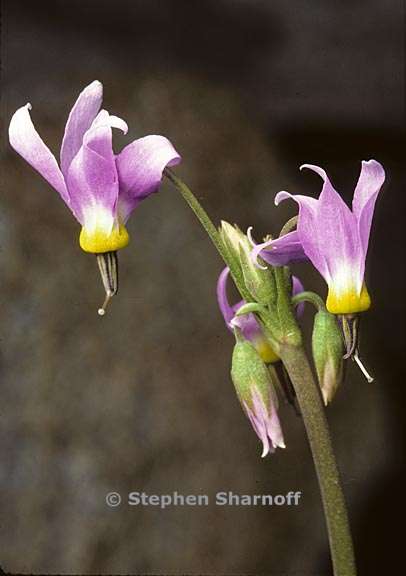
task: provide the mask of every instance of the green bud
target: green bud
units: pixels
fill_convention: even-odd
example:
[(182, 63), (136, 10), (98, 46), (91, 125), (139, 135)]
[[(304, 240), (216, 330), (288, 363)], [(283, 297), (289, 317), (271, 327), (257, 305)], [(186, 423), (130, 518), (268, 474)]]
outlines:
[(240, 262), (246, 287), (253, 296), (257, 302), (266, 306), (276, 301), (276, 284), (272, 267), (264, 269), (258, 267), (253, 261), (251, 257), (252, 247), (247, 237), (245, 236), (240, 242), (239, 253)]
[(240, 241), (246, 237), (241, 230), (236, 225), (234, 226), (223, 220), (219, 229), (219, 233), (225, 247), (230, 257), (234, 260), (237, 265), (239, 265), (239, 251)]
[(325, 310), (321, 310), (315, 315), (312, 338), (312, 343), (313, 357), (320, 387), (325, 405), (327, 405), (333, 398), (342, 379), (343, 373), (343, 359), (344, 349), (342, 335), (335, 315), (330, 313)]
[(269, 390), (271, 383), (271, 379), (269, 371), (267, 367), (252, 344), (241, 336), (237, 336), (237, 341), (234, 348), (232, 359), (232, 363), (231, 376), (239, 399), (242, 404), (246, 403), (251, 409), (252, 405), (252, 391), (255, 386), (265, 401), (269, 396)]
[(255, 431), (262, 442), (263, 446), (262, 456), (274, 451), (278, 447), (285, 448), (282, 430), (277, 413), (278, 405), (276, 394), (273, 383), (273, 371), (270, 372), (254, 347), (248, 340), (244, 340), (241, 334), (236, 331), (237, 340), (233, 351), (231, 375), (239, 400)]

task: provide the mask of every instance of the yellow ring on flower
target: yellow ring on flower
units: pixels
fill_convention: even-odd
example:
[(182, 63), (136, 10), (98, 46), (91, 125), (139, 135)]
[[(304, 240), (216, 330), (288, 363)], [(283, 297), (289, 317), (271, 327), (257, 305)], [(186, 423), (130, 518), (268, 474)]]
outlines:
[(371, 307), (371, 300), (365, 284), (364, 282), (360, 295), (355, 289), (344, 291), (339, 293), (335, 292), (333, 288), (329, 289), (326, 305), (328, 312), (335, 314), (352, 314), (365, 311)]
[(112, 231), (108, 234), (101, 228), (97, 228), (94, 230), (90, 231), (83, 227), (80, 234), (79, 241), (81, 248), (86, 252), (97, 254), (98, 253), (110, 252), (118, 250), (128, 245), (129, 241), (129, 235), (127, 229), (123, 224), (118, 227), (114, 227)]

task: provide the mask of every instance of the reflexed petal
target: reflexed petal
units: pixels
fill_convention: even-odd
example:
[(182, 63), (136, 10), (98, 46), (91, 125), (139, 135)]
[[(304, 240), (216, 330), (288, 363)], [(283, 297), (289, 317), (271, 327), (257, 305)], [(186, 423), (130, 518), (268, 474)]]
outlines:
[(283, 266), (293, 262), (308, 260), (300, 241), (299, 236), (297, 231), (293, 231), (279, 238), (273, 240), (269, 240), (261, 244), (256, 245), (251, 254), (252, 259), (256, 262), (258, 257), (259, 256), (270, 265), (275, 266)]
[(234, 328), (238, 328), (241, 332), (244, 338), (252, 343), (265, 363), (275, 362), (278, 358), (266, 338), (261, 327), (254, 314), (251, 313), (240, 316), (236, 316), (237, 311), (246, 303), (243, 299), (236, 304), (230, 306), (227, 295), (227, 283), (229, 275), (229, 270), (227, 266), (220, 274), (217, 284), (217, 298), (220, 310), (223, 316), (226, 325), (229, 331), (233, 332)]
[[(111, 228), (113, 220), (109, 220), (115, 217), (118, 194), (118, 179), (114, 154), (112, 148), (112, 140), (111, 117), (106, 110), (101, 110), (83, 137), (83, 144), (68, 170), (68, 186), (72, 207), (77, 218), (82, 224), (95, 206), (99, 214), (103, 214), (104, 228), (107, 232)], [(94, 209), (91, 219), (95, 217), (96, 212)], [(116, 124), (115, 116), (112, 123)]]
[(129, 133), (128, 132), (128, 126), (126, 122), (118, 116), (112, 115), (109, 114), (109, 123), (111, 127), (111, 128), (115, 128), (120, 130), (125, 134)]
[(315, 266), (323, 275), (327, 281), (334, 279), (335, 284), (341, 277), (343, 283), (350, 282), (350, 276), (360, 294), (363, 280), (364, 266), (363, 253), (359, 242), (356, 218), (341, 197), (332, 186), (324, 170), (316, 166), (310, 165), (304, 165), (300, 168), (307, 168), (313, 170), (321, 176), (324, 182), (322, 191), (317, 202), (316, 223), (313, 230), (306, 230), (306, 238), (298, 223), (298, 228), (305, 251), (307, 251), (306, 246), (312, 243), (317, 245), (318, 254), (322, 254), (327, 270), (327, 275), (324, 275), (313, 259), (309, 256)]
[(353, 284), (359, 292), (362, 286), (363, 272), (359, 273), (362, 267), (363, 256), (359, 245), (356, 219), (346, 204), (332, 186), (324, 170), (316, 166), (306, 164), (301, 167), (311, 169), (321, 176), (324, 181), (323, 189), (318, 200), (300, 195), (291, 195), (286, 192), (279, 193), (275, 200), (276, 204), (287, 198), (295, 200), (299, 205), (299, 219), (297, 229), (305, 253), (330, 286), (332, 279), (339, 285), (339, 290), (346, 290), (348, 284)]
[(111, 220), (103, 226), (105, 230), (111, 229), (113, 223), (118, 192), (118, 180), (114, 162), (105, 158), (93, 150), (87, 145), (83, 145), (70, 166), (67, 179), (72, 208), (77, 219), (84, 225), (89, 212), (97, 206), (104, 214), (103, 219), (111, 216)]
[(227, 327), (231, 332), (235, 326), (240, 329), (244, 337), (251, 342), (257, 338), (263, 337), (262, 331), (254, 315), (252, 314), (248, 314), (241, 316), (235, 316), (238, 310), (246, 303), (243, 299), (235, 305), (231, 306), (228, 300), (227, 293), (227, 284), (229, 276), (229, 267), (224, 268), (219, 277), (217, 284), (217, 298), (219, 307)]
[(91, 130), (102, 126), (106, 126), (119, 129), (126, 135), (128, 131), (128, 126), (126, 122), (122, 119), (114, 115), (110, 115), (108, 111), (101, 109), (96, 116), (92, 122), (87, 132)]
[(318, 239), (318, 229), (321, 225), (318, 221), (318, 207), (317, 200), (313, 198), (301, 195), (292, 195), (284, 191), (278, 193), (275, 198), (275, 203), (277, 206), (280, 202), (289, 198), (297, 202), (299, 206), (299, 217), (296, 231), (304, 252), (313, 264), (326, 279), (330, 277), (327, 263), (324, 254), (324, 250), (323, 241)]
[(102, 102), (103, 92), (102, 84), (98, 81), (94, 81), (81, 92), (69, 115), (66, 125), (60, 153), (62, 173), (66, 176), (70, 165), (80, 148), (82, 144), (84, 134), (89, 128), (100, 108)]
[(354, 215), (357, 219), (360, 239), (365, 258), (367, 252), (371, 225), (377, 196), (385, 180), (385, 173), (382, 165), (378, 162), (374, 160), (363, 161), (359, 179), (355, 189), (352, 205)]
[[(235, 316), (231, 319), (230, 324), (230, 328), (236, 327), (240, 329), (245, 339), (249, 340), (254, 346), (260, 341), (264, 341), (265, 339), (263, 332), (254, 314), (250, 313), (239, 316)], [(236, 313), (241, 306), (245, 304), (245, 301), (241, 301), (239, 304), (234, 307)]]
[(230, 322), (234, 316), (235, 312), (229, 303), (227, 295), (227, 284), (229, 273), (229, 268), (225, 267), (221, 273), (218, 279), (217, 286), (217, 298), (219, 307), (222, 314), (225, 322), (228, 328), (230, 329)]
[(32, 122), (29, 111), (32, 105), (27, 104), (16, 111), (11, 120), (9, 128), (9, 138), (11, 146), (34, 168), (48, 181), (51, 186), (57, 190), (65, 202), (69, 205), (69, 197), (63, 176), (61, 172), (54, 156), (38, 134)]
[(112, 127), (118, 128), (127, 134), (128, 126), (123, 120), (115, 116), (111, 116), (106, 110), (101, 110), (97, 115), (90, 127), (83, 137), (83, 144), (88, 146), (111, 163), (115, 165), (115, 156), (112, 147)]
[(139, 139), (125, 147), (116, 158), (116, 162), (120, 185), (119, 208), (121, 218), (125, 221), (138, 202), (157, 190), (161, 182), (163, 171), (166, 166), (172, 166), (177, 164), (182, 160), (169, 140), (162, 136), (152, 135)]
[(300, 279), (295, 276), (292, 276), (292, 295), (294, 296), (304, 291), (304, 288), (302, 283)]

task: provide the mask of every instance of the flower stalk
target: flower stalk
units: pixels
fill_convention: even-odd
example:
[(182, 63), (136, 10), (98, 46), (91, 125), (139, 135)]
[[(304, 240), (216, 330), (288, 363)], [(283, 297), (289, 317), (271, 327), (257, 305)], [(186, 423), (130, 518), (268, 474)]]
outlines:
[(337, 466), (332, 446), (329, 430), (317, 385), (314, 380), (305, 352), (301, 346), (286, 345), (281, 348), (280, 354), (295, 390), (309, 442), (316, 470), (322, 498), (328, 533), (333, 567), (335, 576), (356, 576), (356, 571), (354, 553), (347, 511)]
[(230, 270), (231, 275), (241, 295), (247, 302), (250, 301), (251, 297), (245, 286), (242, 273), (228, 254), (223, 244), (219, 233), (207, 213), (187, 185), (174, 174), (169, 168), (165, 168), (164, 175), (173, 183), (189, 206), (195, 214), (206, 231), (223, 260)]
[[(301, 331), (296, 321), (286, 270), (281, 266), (275, 268), (275, 277), (277, 289), (277, 319), (271, 317), (269, 308), (264, 307), (256, 313), (261, 325), (271, 333), (272, 340), (278, 343), (277, 351), (288, 373), (295, 391), (307, 434), (320, 487), (330, 546), (333, 567), (335, 576), (356, 576), (354, 553), (346, 507), (338, 470), (318, 386), (314, 379), (307, 357), (302, 345)], [(249, 304), (251, 297), (245, 285), (242, 272), (235, 264), (235, 260), (229, 256), (218, 232), (210, 218), (191, 191), (172, 171), (166, 168), (164, 173), (175, 186), (193, 211), (208, 234), (230, 271), (232, 277), (243, 299)], [(296, 296), (295, 304), (305, 299)], [(295, 226), (294, 221), (289, 226)]]

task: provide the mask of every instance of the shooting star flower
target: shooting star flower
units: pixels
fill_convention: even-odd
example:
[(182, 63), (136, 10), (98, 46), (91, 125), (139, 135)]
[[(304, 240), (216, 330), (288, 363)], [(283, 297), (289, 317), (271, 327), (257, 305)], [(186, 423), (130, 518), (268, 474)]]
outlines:
[(305, 163), (301, 168), (307, 168), (317, 173), (324, 180), (323, 189), (318, 199), (301, 195), (292, 195), (284, 191), (278, 193), (275, 199), (276, 205), (290, 197), (299, 204), (298, 229), (274, 241), (270, 240), (253, 248), (253, 258), (259, 254), (266, 261), (271, 261), (282, 251), (286, 256), (286, 262), (308, 258), (325, 279), (328, 285), (327, 309), (332, 313), (349, 315), (364, 311), (370, 307), (371, 301), (364, 281), (365, 263), (375, 202), (385, 178), (384, 168), (376, 160), (363, 161), (360, 176), (355, 189), (351, 210), (333, 187), (325, 171), (319, 167)]
[(117, 292), (118, 278), (116, 251), (128, 245), (129, 236), (125, 225), (131, 213), (142, 200), (158, 190), (165, 167), (177, 164), (182, 160), (168, 139), (162, 136), (152, 135), (137, 139), (128, 145), (116, 156), (112, 147), (112, 128), (120, 129), (126, 135), (128, 128), (124, 120), (101, 109), (103, 87), (99, 81), (94, 81), (81, 92), (68, 117), (60, 152), (60, 167), (55, 157), (36, 131), (30, 116), (31, 105), (27, 104), (16, 111), (11, 120), (9, 128), (10, 144), (60, 195), (82, 227), (79, 239), (80, 245), (83, 250), (97, 255), (99, 266), (106, 292), (106, 299), (99, 313), (104, 314), (108, 300)]

